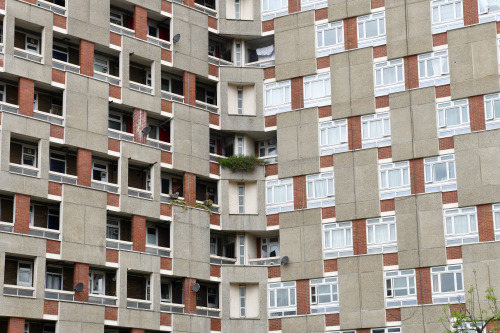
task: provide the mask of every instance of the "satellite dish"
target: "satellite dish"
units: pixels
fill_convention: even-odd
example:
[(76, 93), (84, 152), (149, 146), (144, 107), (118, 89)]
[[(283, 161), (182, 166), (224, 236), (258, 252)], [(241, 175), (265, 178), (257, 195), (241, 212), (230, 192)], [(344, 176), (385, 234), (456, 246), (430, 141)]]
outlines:
[(284, 265), (288, 264), (289, 262), (289, 258), (288, 256), (284, 256), (281, 260), (281, 264)]
[(149, 125), (145, 127), (142, 131), (142, 132), (144, 135), (148, 135), (149, 134), (151, 130), (151, 125), (150, 127)]
[(200, 290), (200, 286), (199, 283), (195, 283), (192, 288), (192, 291), (196, 293)]
[(78, 283), (75, 287), (75, 291), (78, 292), (82, 292), (84, 288), (84, 284), (82, 283)]
[(173, 38), (173, 42), (176, 43), (180, 40), (181, 36), (180, 34), (176, 34)]

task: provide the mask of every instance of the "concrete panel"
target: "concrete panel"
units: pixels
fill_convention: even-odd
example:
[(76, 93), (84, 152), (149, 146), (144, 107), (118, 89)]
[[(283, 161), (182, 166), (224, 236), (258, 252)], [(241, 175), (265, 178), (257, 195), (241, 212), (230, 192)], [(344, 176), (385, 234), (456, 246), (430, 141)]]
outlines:
[(68, 34), (86, 40), (103, 45), (109, 45), (109, 15), (110, 1), (108, 0), (101, 1), (97, 0), (82, 0), (67, 7), (67, 14), (68, 18), (67, 25)]
[(131, 327), (139, 327), (147, 329), (155, 330), (159, 330), (160, 317), (160, 313), (158, 312), (130, 309), (118, 308), (118, 323), (120, 326)]
[(282, 328), (282, 332), (300, 333), (304, 332), (308, 332), (315, 333), (324, 332), (325, 322), (325, 316), (298, 316), (296, 317), (283, 317), (281, 322)]
[(371, 2), (368, 0), (352, 0), (348, 1), (342, 0), (328, 0), (328, 14), (329, 22), (337, 21), (343, 19), (350, 17), (354, 17), (363, 15), (370, 14), (371, 10)]

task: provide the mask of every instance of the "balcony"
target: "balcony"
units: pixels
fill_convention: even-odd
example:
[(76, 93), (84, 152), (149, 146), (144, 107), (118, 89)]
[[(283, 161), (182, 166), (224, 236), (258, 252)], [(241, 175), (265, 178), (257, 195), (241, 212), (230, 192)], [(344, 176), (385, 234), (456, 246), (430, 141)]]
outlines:
[(132, 91), (133, 90), (148, 94), (153, 94), (153, 90), (150, 86), (143, 84), (135, 82), (131, 82), (129, 83), (129, 87)]
[(46, 299), (64, 301), (74, 301), (74, 291), (57, 290), (49, 289), (45, 289), (44, 299), (45, 298)]
[(29, 51), (15, 47), (14, 48), (14, 56), (28, 60), (30, 60), (38, 63), (42, 63), (43, 61), (43, 56), (40, 54), (33, 53)]
[(196, 107), (206, 110), (213, 113), (218, 114), (219, 108), (217, 105), (215, 105), (208, 103), (202, 101), (196, 100)]
[(161, 98), (165, 100), (173, 101), (181, 103), (184, 103), (184, 96), (180, 95), (170, 92), (162, 90), (161, 93)]
[(171, 249), (169, 248), (158, 246), (147, 244), (146, 247), (146, 251), (144, 252), (148, 253), (165, 257), (171, 257)]
[(281, 257), (271, 257), (267, 258), (263, 258), (249, 259), (248, 261), (250, 265), (255, 266), (271, 266), (280, 265), (281, 261)]
[(132, 142), (134, 141), (134, 135), (131, 133), (120, 131), (108, 128), (108, 137), (113, 138), (119, 140), (127, 141)]
[(184, 313), (185, 304), (180, 304), (165, 302), (162, 301), (160, 304), (160, 311), (163, 312), (180, 313)]
[(110, 31), (121, 35), (127, 35), (125, 36), (135, 37), (135, 31), (132, 29), (127, 28), (116, 24), (110, 23)]
[(80, 66), (59, 60), (55, 59), (52, 59), (52, 67), (59, 70), (66, 71), (79, 74), (80, 72)]
[(123, 241), (121, 240), (109, 239), (107, 237), (106, 242), (106, 247), (108, 248), (120, 250), (126, 250), (131, 251), (133, 247), (133, 243), (130, 241)]
[(235, 258), (231, 258), (220, 256), (215, 255), (211, 254), (210, 257), (210, 262), (211, 264), (222, 265), (233, 265), (236, 263), (236, 259)]
[(91, 183), (91, 188), (102, 190), (112, 193), (118, 193), (119, 191), (119, 186), (115, 184), (110, 183), (96, 180), (92, 180)]
[(6, 296), (30, 297), (34, 297), (34, 293), (35, 291), (34, 287), (26, 287), (17, 285), (13, 285), (5, 284), (4, 287), (3, 294)]
[(89, 303), (101, 305), (116, 306), (117, 304), (118, 297), (115, 296), (99, 295), (90, 294), (88, 300)]
[[(49, 1), (39, 0), (37, 0), (36, 3), (37, 6), (48, 10), (51, 11), (56, 14), (64, 16), (66, 15), (66, 10), (65, 6), (63, 6), (53, 3)], [(57, 0), (53, 2), (61, 2)]]
[(147, 41), (152, 44), (157, 45), (164, 49), (169, 50), (171, 49), (171, 42), (158, 38), (148, 35), (147, 37)]
[(121, 81), (122, 80), (118, 77), (114, 76), (101, 72), (95, 71), (94, 69), (94, 78), (102, 81), (107, 82), (113, 85), (119, 86)]

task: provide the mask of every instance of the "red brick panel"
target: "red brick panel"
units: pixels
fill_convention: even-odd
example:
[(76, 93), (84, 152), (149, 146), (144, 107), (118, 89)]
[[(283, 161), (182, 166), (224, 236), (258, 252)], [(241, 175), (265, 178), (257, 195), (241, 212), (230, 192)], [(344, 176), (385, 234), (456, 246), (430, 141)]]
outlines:
[(327, 117), (331, 117), (332, 115), (332, 110), (330, 105), (328, 106), (326, 106), (318, 107), (318, 117), (320, 118)]
[(365, 254), (367, 254), (366, 223), (366, 219), (360, 219), (358, 220), (354, 220), (352, 221), (353, 229), (353, 247), (354, 255)]
[(116, 33), (112, 32), (110, 32), (110, 44), (115, 45), (121, 47), (121, 42), (122, 36)]
[(130, 333), (145, 333), (145, 330), (143, 329), (135, 328), (131, 328)]
[(210, 318), (211, 322), (211, 331), (221, 331), (221, 319), (219, 318)]
[(274, 20), (267, 20), (262, 22), (262, 32), (269, 32), (274, 30)]
[(291, 104), (292, 110), (300, 109), (304, 107), (303, 92), (303, 79), (302, 77), (298, 77), (296, 78), (292, 78), (291, 81)]
[(213, 125), (218, 126), (220, 125), (220, 115), (212, 113), (209, 113), (209, 123)]
[(188, 72), (184, 72), (183, 79), (183, 85), (184, 101), (186, 104), (193, 105), (193, 107), (196, 103), (196, 75), (192, 73)]
[(5, 9), (5, 0), (0, 0), (0, 9)]
[(210, 162), (209, 169), (209, 173), (212, 174), (216, 175), (220, 175), (220, 165), (218, 163)]
[(334, 205), (333, 207), (326, 207), (322, 208), (322, 219), (324, 219), (335, 218), (336, 214)]
[(106, 262), (118, 263), (119, 261), (119, 251), (110, 249), (106, 249)]
[(329, 56), (327, 56), (323, 57), (317, 58), (317, 69), (329, 68), (330, 66), (330, 60)]
[(107, 205), (117, 207), (119, 207), (119, 201), (120, 197), (118, 194), (108, 193), (107, 194)]
[(390, 199), (386, 200), (381, 200), (380, 202), (380, 206), (381, 212), (395, 211), (395, 203), (394, 199)]
[(109, 97), (116, 99), (121, 100), (121, 87), (109, 84)]
[(304, 176), (294, 176), (293, 179), (294, 204), (294, 206), (295, 210), (307, 208), (306, 182), (306, 177)]
[(172, 153), (170, 152), (165, 151), (161, 151), (161, 162), (164, 163), (168, 164), (172, 164)]
[(387, 46), (385, 45), (381, 45), (373, 48), (373, 58), (387, 57)]
[(322, 9), (317, 9), (315, 12), (315, 20), (317, 21), (321, 20), (328, 19), (328, 9), (326, 8), (320, 8)]
[(265, 165), (265, 176), (268, 177), (266, 176), (278, 175), (278, 164), (276, 163), (273, 164)]
[(162, 48), (161, 51), (161, 60), (163, 61), (170, 62), (168, 63), (172, 62), (172, 51), (168, 50)]
[(383, 262), (384, 266), (391, 266), (398, 265), (398, 253), (386, 253), (388, 254), (383, 254)]
[(208, 66), (208, 74), (212, 76), (218, 77), (219, 75), (219, 68), (217, 66), (210, 64)]
[(58, 301), (44, 300), (44, 314), (51, 315), (58, 315), (58, 309), (59, 303)]
[(221, 266), (219, 265), (215, 265), (211, 264), (210, 267), (210, 276), (213, 277), (220, 277), (221, 275)]
[(479, 23), (479, 16), (478, 1), (476, 0), (463, 0), (463, 7), (464, 25), (466, 26), (475, 24)]
[(24, 0), (25, 2), (36, 5), (36, 2), (38, 1), (34, 0)]
[(57, 69), (52, 68), (52, 81), (55, 82), (62, 84), (65, 84), (65, 72)]
[(417, 300), (419, 305), (426, 304), (432, 304), (432, 293), (431, 284), (430, 267), (424, 267), (422, 268), (416, 268), (416, 272)]
[(268, 269), (268, 278), (273, 278), (280, 277), (280, 266), (269, 266)]
[(66, 29), (67, 25), (67, 18), (63, 16), (59, 15), (58, 15), (54, 13), (53, 16), (53, 25), (56, 27), (63, 28), (61, 29)]
[(450, 85), (444, 85), (442, 86), (437, 86), (435, 89), (436, 98), (440, 98), (452, 96), (451, 95)]
[(134, 14), (133, 19), (134, 23), (135, 37), (144, 40), (148, 39), (147, 38), (147, 11), (146, 9), (136, 5), (135, 7), (134, 5)]
[(325, 326), (329, 327), (334, 326), (340, 326), (340, 320), (339, 315), (338, 313), (335, 313), (331, 314), (326, 314), (325, 317)]
[(160, 259), (160, 269), (165, 270), (172, 270), (172, 258), (162, 257)]
[(356, 17), (352, 17), (350, 18), (344, 19), (344, 34), (345, 50), (355, 49), (358, 47), (357, 38), (357, 19)]
[(334, 162), (333, 155), (328, 155), (326, 156), (321, 156), (320, 159), (320, 168), (334, 167)]
[(441, 33), (433, 35), (433, 45), (434, 47), (438, 46), (445, 45), (448, 43), (447, 40), (447, 32), (443, 32), (445, 33)]
[(410, 160), (410, 174), (411, 192), (412, 194), (425, 193), (425, 182), (424, 167), (423, 158), (418, 159)]
[(195, 314), (196, 312), (196, 296), (197, 294), (193, 291), (192, 290), (193, 285), (196, 283), (196, 279), (189, 278), (185, 278), (183, 282), (183, 301), (185, 306), (184, 311), (186, 313)]
[(132, 232), (131, 238), (133, 243), (133, 250), (136, 251), (144, 252), (146, 244), (146, 219), (144, 216), (134, 215), (133, 214), (132, 219), (131, 233)]
[(78, 185), (85, 186), (90, 186), (91, 184), (92, 157), (92, 153), (90, 150), (79, 148), (77, 154), (77, 169)]
[(276, 318), (278, 319), (270, 319), (268, 320), (269, 326), (269, 331), (280, 331), (282, 328), (281, 322), (281, 318)]
[(492, 207), (489, 203), (484, 205), (478, 205), (477, 207), (478, 221), (479, 241), (483, 242), (484, 241), (495, 241)]
[(439, 141), (439, 150), (443, 150), (452, 149), (454, 148), (454, 138), (452, 137), (447, 137), (445, 138), (440, 138)]
[(30, 205), (30, 196), (25, 195), (21, 194), (15, 194), (15, 213), (14, 232), (18, 233), (29, 234)]
[(273, 66), (274, 67), (269, 67), (264, 69), (264, 79), (270, 79), (275, 78), (275, 67)]
[(165, 313), (161, 312), (160, 315), (160, 325), (163, 326), (172, 326), (172, 314), (170, 313)]
[(56, 254), (60, 254), (60, 246), (61, 242), (53, 240), (47, 240), (46, 247), (46, 251), (47, 253)]
[(382, 96), (376, 97), (375, 101), (377, 109), (387, 107), (389, 107), (389, 97), (387, 94), (386, 96)]
[(266, 116), (265, 119), (265, 127), (272, 127), (277, 126), (277, 119), (276, 115), (272, 115), (270, 116)]
[(145, 135), (142, 131), (144, 128), (148, 126), (147, 121), (147, 113), (146, 111), (141, 109), (135, 108), (133, 114), (133, 126), (134, 142), (145, 144), (147, 139), (147, 135)]
[(160, 204), (160, 215), (168, 216), (172, 216), (172, 207), (168, 204)]
[(462, 258), (462, 246), (456, 246), (452, 247), (447, 247), (446, 250), (446, 254), (447, 260), (460, 259)]
[(25, 320), (24, 318), (10, 317), (8, 323), (7, 333), (23, 333), (25, 332), (24, 327), (25, 329)]
[(389, 322), (397, 321), (401, 321), (401, 309), (399, 308), (396, 308), (392, 309), (386, 309), (386, 321)]
[(274, 226), (279, 225), (279, 214), (270, 214), (272, 215), (267, 215), (266, 218), (267, 222), (267, 226)]
[(288, 0), (288, 13), (290, 14), (298, 12), (302, 11), (301, 10), (301, 1), (299, 0)]
[(183, 193), (185, 200), (188, 204), (188, 205), (193, 206), (196, 204), (196, 175), (189, 173), (185, 172), (183, 176)]
[(349, 150), (361, 149), (362, 147), (362, 142), (361, 123), (360, 116), (354, 116), (356, 117), (352, 117), (348, 118), (348, 142)]
[(392, 158), (392, 150), (391, 146), (386, 146), (388, 147), (382, 147), (378, 148), (378, 159), (383, 159)]
[(108, 138), (108, 150), (114, 151), (116, 152), (120, 152), (120, 141), (116, 139), (110, 138)]
[(19, 80), (18, 94), (19, 114), (32, 117), (34, 112), (34, 81), (26, 78), (20, 77)]
[(161, 11), (163, 11), (168, 13), (172, 13), (172, 4), (171, 2), (166, 0), (162, 0), (161, 5)]
[(74, 263), (74, 276), (73, 280), (74, 288), (78, 283), (83, 283), (84, 286), (83, 291), (79, 292), (75, 291), (74, 300), (78, 302), (87, 302), (89, 293), (89, 284), (88, 286), (89, 278), (89, 265), (82, 263)]
[(309, 280), (298, 280), (296, 281), (297, 303), (297, 315), (302, 315), (309, 314), (310, 312), (310, 295)]
[(210, 225), (220, 226), (221, 224), (220, 214), (216, 214), (214, 213), (210, 215)]
[(48, 186), (48, 194), (57, 196), (61, 196), (62, 194), (62, 184), (49, 181)]
[(116, 321), (118, 320), (118, 308), (114, 307), (107, 307), (109, 306), (105, 307), (105, 320)]
[(500, 322), (498, 321), (490, 321), (487, 325), (485, 331), (486, 332), (500, 332)]
[(329, 260), (324, 260), (324, 272), (335, 272), (338, 270), (338, 266), (337, 259), (327, 259)]
[(60, 139), (64, 139), (64, 128), (65, 127), (52, 124), (50, 124), (50, 136), (54, 138)]
[(442, 203), (445, 204), (456, 203), (458, 202), (457, 191), (450, 191), (448, 192), (442, 192)]
[(89, 76), (93, 77), (94, 69), (94, 43), (84, 40), (80, 40), (80, 74)]
[(385, 0), (371, 0), (371, 8), (373, 9), (383, 7), (385, 6)]
[(167, 112), (168, 113), (172, 113), (172, 102), (167, 100), (163, 100), (162, 98), (161, 105), (161, 111)]
[(418, 67), (418, 61), (417, 54), (413, 56), (405, 57), (404, 60), (405, 82), (405, 88), (406, 90), (411, 89), (418, 88), (419, 86)]
[(485, 122), (484, 105), (484, 96), (480, 95), (480, 96), (469, 97), (469, 104), (470, 122), (471, 130), (472, 132), (476, 131), (485, 130), (486, 128)]
[(218, 20), (216, 18), (209, 16), (208, 17), (208, 28), (211, 28), (215, 30), (218, 30)]

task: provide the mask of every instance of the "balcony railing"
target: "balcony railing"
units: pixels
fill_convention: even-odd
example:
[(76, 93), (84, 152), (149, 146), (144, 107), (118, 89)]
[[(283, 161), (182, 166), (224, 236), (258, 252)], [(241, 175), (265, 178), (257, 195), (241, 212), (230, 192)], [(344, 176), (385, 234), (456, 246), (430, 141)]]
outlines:
[(272, 257), (268, 258), (263, 258), (249, 259), (248, 261), (250, 265), (261, 266), (267, 266), (280, 265), (281, 258), (279, 257)]
[(41, 0), (37, 0), (36, 4), (40, 7), (48, 10), (60, 15), (65, 16), (66, 14), (66, 8), (52, 3)]
[(262, 11), (262, 21), (264, 21), (272, 19), (278, 17), (283, 16), (288, 14), (288, 6), (284, 7), (282, 7), (278, 9), (265, 11)]
[(60, 70), (65, 71), (76, 73), (80, 74), (80, 66), (66, 62), (61, 61), (56, 59), (52, 59), (52, 67)]
[(171, 255), (171, 250), (172, 249), (168, 248), (157, 246), (147, 244), (145, 252), (148, 253), (157, 255), (165, 257), (170, 257)]
[(132, 82), (129, 82), (129, 87), (132, 91), (133, 90), (148, 94), (153, 94), (153, 90), (151, 87), (140, 83), (134, 82), (130, 81)]
[(11, 285), (5, 284), (4, 287), (3, 294), (6, 295), (12, 296), (29, 297), (34, 297), (34, 288), (32, 287), (27, 287), (15, 285)]
[(152, 200), (153, 198), (152, 192), (146, 190), (130, 187), (128, 189), (128, 196), (140, 198), (145, 199)]
[(135, 31), (131, 29), (126, 28), (112, 23), (110, 23), (110, 31), (118, 34), (125, 35), (132, 37), (135, 37)]
[(184, 103), (184, 96), (169, 92), (161, 90), (161, 98), (167, 100), (173, 101), (181, 103)]
[(57, 173), (58, 172), (49, 171), (49, 180), (51, 181), (75, 185), (77, 184), (78, 177), (73, 175)]
[(209, 55), (208, 56), (208, 60), (209, 64), (215, 65), (218, 66), (232, 66), (234, 65), (233, 62), (222, 59)]
[(17, 105), (6, 103), (4, 102), (0, 102), (0, 111), (3, 111), (15, 114), (18, 114), (19, 110), (19, 106)]
[(160, 305), (160, 311), (163, 312), (182, 313), (184, 313), (184, 304), (169, 303), (165, 302), (161, 302)]
[(94, 71), (94, 78), (99, 80), (107, 82), (113, 85), (120, 85), (121, 80), (117, 77), (100, 72)]
[(150, 310), (152, 303), (150, 302), (152, 301), (127, 298), (127, 303), (126, 307), (128, 308), (137, 309)]
[(0, 232), (13, 232), (13, 223), (5, 222), (0, 221)]
[(14, 47), (14, 56), (33, 61), (40, 63), (42, 63), (43, 57), (42, 55), (29, 52), (25, 50)]
[(196, 314), (199, 315), (213, 317), (220, 317), (220, 309), (197, 306), (196, 309)]
[(245, 64), (246, 67), (251, 67), (264, 68), (271, 67), (275, 65), (275, 60), (273, 59), (267, 59), (265, 60), (264, 60), (248, 63)]
[(10, 163), (9, 170), (10, 172), (17, 173), (29, 176), (38, 177), (38, 175), (39, 169), (23, 165), (16, 164), (12, 163)]
[(117, 300), (118, 298), (115, 296), (98, 295), (94, 294), (89, 294), (88, 301), (90, 303), (103, 305), (107, 305), (116, 306)]
[(34, 113), (33, 117), (36, 119), (37, 119), (49, 122), (53, 124), (60, 125), (62, 125), (64, 121), (64, 119), (63, 117), (52, 114), (46, 112), (35, 110), (34, 109)]
[(111, 239), (107, 238), (106, 241), (106, 247), (108, 248), (120, 250), (127, 250), (131, 251), (133, 247), (133, 243), (132, 242), (119, 240)]
[(196, 101), (196, 107), (198, 107), (213, 113), (218, 113), (219, 107), (216, 105), (211, 104), (197, 100)]
[(91, 188), (102, 190), (113, 193), (118, 193), (119, 189), (119, 186), (111, 183), (94, 180), (92, 180), (91, 183)]
[(44, 228), (37, 227), (33, 226), (29, 226), (29, 235), (41, 237), (51, 239), (59, 240), (60, 236), (60, 232), (59, 230), (55, 230)]
[(74, 293), (73, 291), (55, 290), (49, 289), (45, 289), (45, 299), (49, 299), (67, 301), (74, 301)]
[(195, 8), (200, 11), (207, 14), (208, 15), (213, 17), (217, 17), (217, 11), (213, 9), (206, 7), (197, 3), (195, 3)]
[(108, 137), (113, 138), (119, 140), (134, 142), (134, 135), (131, 133), (120, 131), (119, 131), (112, 129), (108, 129)]
[(153, 147), (158, 148), (165, 151), (171, 151), (171, 144), (169, 143), (158, 140), (150, 139), (148, 138), (146, 142), (147, 145)]
[(171, 49), (171, 43), (168, 41), (151, 36), (148, 35), (147, 37), (147, 41), (152, 44), (157, 45), (164, 49), (169, 50)]
[(236, 259), (234, 258), (223, 257), (214, 255), (210, 255), (210, 262), (211, 264), (215, 264), (222, 265), (222, 264), (227, 265), (233, 265), (236, 263)]

